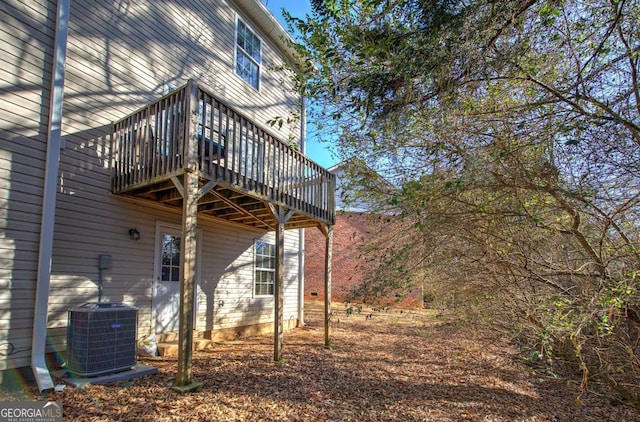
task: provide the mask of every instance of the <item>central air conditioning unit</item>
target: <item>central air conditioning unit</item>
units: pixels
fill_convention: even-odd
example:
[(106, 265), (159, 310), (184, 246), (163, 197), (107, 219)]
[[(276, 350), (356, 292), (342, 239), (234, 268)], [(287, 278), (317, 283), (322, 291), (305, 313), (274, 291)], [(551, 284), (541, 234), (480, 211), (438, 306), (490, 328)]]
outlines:
[(96, 303), (88, 303), (68, 311), (67, 343), (67, 369), (74, 375), (85, 377), (89, 377), (108, 374), (127, 370), (136, 364), (136, 337), (138, 309), (121, 303), (100, 302)]

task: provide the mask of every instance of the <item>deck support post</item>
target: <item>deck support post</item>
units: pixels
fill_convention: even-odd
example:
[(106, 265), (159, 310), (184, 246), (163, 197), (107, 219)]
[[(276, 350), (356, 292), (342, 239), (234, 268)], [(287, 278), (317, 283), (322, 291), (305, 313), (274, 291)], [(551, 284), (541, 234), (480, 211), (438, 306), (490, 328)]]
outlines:
[(193, 312), (195, 283), (197, 270), (197, 220), (199, 192), (197, 149), (198, 105), (198, 94), (196, 85), (190, 80), (189, 119), (189, 126), (185, 138), (185, 172), (183, 178), (182, 244), (181, 249), (182, 277), (180, 283), (180, 312), (178, 361), (176, 382), (173, 389), (182, 392), (189, 392), (199, 390), (203, 384), (191, 381), (194, 317)]
[(284, 319), (283, 315), (284, 301), (284, 228), (286, 223), (293, 214), (293, 210), (288, 210), (282, 207), (268, 204), (277, 221), (275, 233), (275, 251), (276, 259), (274, 295), (274, 361), (279, 362), (283, 360), (284, 330)]
[(325, 248), (325, 263), (324, 292), (324, 343), (326, 349), (331, 347), (330, 333), (331, 331), (331, 319), (332, 315), (331, 304), (332, 265), (333, 232), (334, 234), (333, 225), (329, 225), (325, 226), (321, 226), (321, 230), (326, 237)]
[(274, 318), (274, 361), (278, 362), (282, 360), (283, 356), (284, 334), (284, 320), (283, 316), (284, 298), (284, 223), (278, 222), (276, 226), (276, 236), (275, 249), (276, 259), (275, 278), (274, 301), (275, 305)]

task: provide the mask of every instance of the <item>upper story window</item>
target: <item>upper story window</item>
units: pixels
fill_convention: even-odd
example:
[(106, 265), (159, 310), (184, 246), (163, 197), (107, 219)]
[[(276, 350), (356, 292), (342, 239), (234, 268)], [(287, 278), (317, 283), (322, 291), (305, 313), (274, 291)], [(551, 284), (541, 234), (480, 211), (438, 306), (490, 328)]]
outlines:
[(253, 31), (242, 21), (238, 17), (236, 31), (236, 55), (235, 72), (254, 88), (258, 91), (260, 80), (261, 52), (261, 41)]

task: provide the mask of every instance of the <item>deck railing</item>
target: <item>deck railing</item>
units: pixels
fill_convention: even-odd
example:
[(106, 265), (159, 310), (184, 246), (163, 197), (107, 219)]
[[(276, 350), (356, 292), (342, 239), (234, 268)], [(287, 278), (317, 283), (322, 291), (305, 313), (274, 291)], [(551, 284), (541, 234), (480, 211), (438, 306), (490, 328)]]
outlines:
[[(114, 123), (112, 138), (112, 192), (123, 193), (161, 182), (184, 173), (187, 166), (195, 167), (200, 176), (236, 190), (300, 211), (327, 222), (333, 222), (335, 218), (335, 176), (290, 146), (274, 137), (261, 127), (215, 97), (203, 87), (190, 83)], [(197, 124), (193, 123), (191, 117), (197, 114)]]

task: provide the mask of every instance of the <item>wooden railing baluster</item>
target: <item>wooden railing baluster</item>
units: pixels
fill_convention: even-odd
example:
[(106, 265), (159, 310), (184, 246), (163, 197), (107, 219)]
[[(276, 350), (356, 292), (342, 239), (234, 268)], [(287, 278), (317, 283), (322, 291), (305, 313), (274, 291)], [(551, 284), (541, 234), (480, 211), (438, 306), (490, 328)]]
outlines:
[[(199, 111), (201, 118), (197, 138), (199, 155), (197, 159), (201, 176), (247, 193), (304, 213), (320, 220), (332, 223), (335, 219), (335, 178), (332, 174), (225, 104), (205, 89), (198, 87)], [(124, 193), (166, 180), (184, 171), (184, 160), (187, 144), (186, 134), (189, 116), (186, 110), (187, 90), (185, 85), (112, 124), (111, 144), (112, 188), (114, 193)]]

